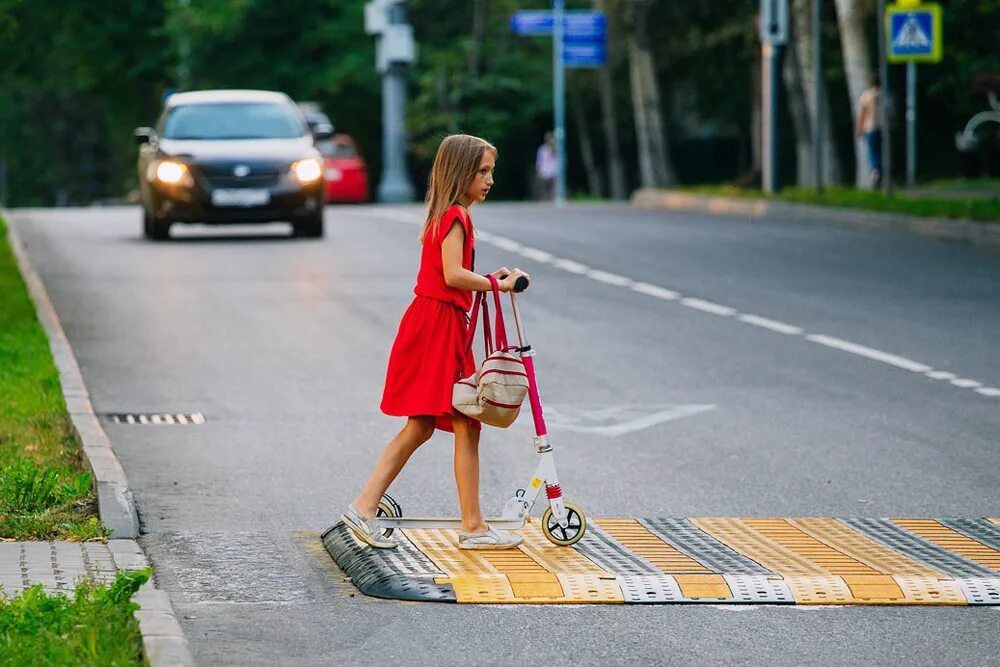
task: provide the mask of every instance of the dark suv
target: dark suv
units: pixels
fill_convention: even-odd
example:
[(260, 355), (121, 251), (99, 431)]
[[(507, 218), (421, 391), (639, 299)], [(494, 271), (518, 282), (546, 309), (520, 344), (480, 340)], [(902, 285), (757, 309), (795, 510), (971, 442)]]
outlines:
[(134, 133), (139, 146), (138, 175), (144, 219), (143, 231), (147, 238), (167, 239), (172, 223), (230, 223), (290, 221), (297, 235), (312, 237), (323, 236), (324, 174), (322, 157), (313, 142), (331, 136), (325, 127), (311, 131), (297, 106), (283, 93), (245, 90), (218, 90), (171, 94), (156, 128), (138, 128)]

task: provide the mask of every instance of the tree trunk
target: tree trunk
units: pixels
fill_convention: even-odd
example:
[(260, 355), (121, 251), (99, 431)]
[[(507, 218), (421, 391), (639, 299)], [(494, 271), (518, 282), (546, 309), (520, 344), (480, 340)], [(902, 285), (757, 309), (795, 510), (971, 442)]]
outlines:
[[(852, 111), (852, 128), (857, 117), (860, 97), (864, 90), (871, 86), (872, 80), (868, 43), (865, 37), (865, 22), (867, 18), (863, 0), (836, 0), (836, 5), (844, 67), (850, 99), (850, 107)], [(855, 185), (859, 188), (871, 186), (868, 177), (867, 148), (863, 137), (856, 137), (854, 142), (855, 164)]]
[(666, 135), (663, 127), (659, 88), (652, 56), (648, 43), (647, 18), (650, 0), (630, 0), (627, 6), (630, 26), (628, 39), (630, 63), (630, 74), (639, 158), (640, 176), (643, 187), (662, 187), (674, 185), (676, 180), (670, 159)]
[(593, 150), (584, 108), (584, 101), (578, 90), (570, 99), (579, 138), (581, 155), (587, 179), (589, 194), (595, 198), (601, 198), (602, 194), (600, 171), (594, 158)]
[[(789, 113), (793, 121), (796, 150), (796, 183), (801, 187), (814, 186), (812, 154), (813, 149), (812, 122), (804, 88), (801, 63), (798, 57), (799, 50), (793, 47), (785, 50), (783, 66), (783, 76)], [(798, 25), (790, 25), (790, 41), (794, 44), (797, 38)]]
[[(791, 8), (792, 47), (796, 50), (802, 76), (802, 83), (805, 93), (805, 99), (809, 112), (810, 119), (816, 118), (817, 103), (813, 65), (812, 5), (811, 0), (793, 0)], [(825, 82), (820, 82), (822, 89), (824, 125), (821, 129), (823, 145), (823, 166), (824, 182), (829, 185), (839, 184), (841, 180), (838, 152), (832, 136), (829, 107), (829, 97)]]
[[(610, 64), (606, 64), (597, 70), (598, 83), (602, 112), (602, 121), (604, 137), (606, 148), (606, 167), (609, 183), (610, 197), (615, 200), (622, 200), (626, 198), (626, 192), (624, 168), (618, 135)], [(605, 12), (605, 3), (601, 0), (594, 0), (593, 6), (596, 11)]]

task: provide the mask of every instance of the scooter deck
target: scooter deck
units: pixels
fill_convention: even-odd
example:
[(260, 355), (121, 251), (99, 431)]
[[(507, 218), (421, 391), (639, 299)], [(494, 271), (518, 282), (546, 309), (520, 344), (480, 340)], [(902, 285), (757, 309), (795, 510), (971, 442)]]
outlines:
[[(456, 518), (442, 517), (390, 517), (380, 516), (379, 521), (383, 528), (422, 529), (448, 529), (461, 530), (461, 520)], [(493, 527), (505, 530), (517, 530), (523, 528), (526, 523), (526, 519), (494, 518), (486, 518), (485, 521)]]

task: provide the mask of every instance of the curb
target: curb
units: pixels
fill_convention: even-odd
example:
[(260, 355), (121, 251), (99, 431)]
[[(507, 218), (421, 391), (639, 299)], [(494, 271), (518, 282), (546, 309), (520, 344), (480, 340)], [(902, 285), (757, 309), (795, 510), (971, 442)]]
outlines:
[[(60, 376), (61, 388), (72, 423), (81, 441), (85, 461), (92, 471), (97, 484), (99, 515), (104, 524), (112, 531), (108, 545), (118, 569), (127, 570), (145, 569), (150, 566), (136, 539), (139, 534), (139, 522), (134, 499), (123, 469), (94, 411), (76, 359), (44, 284), (32, 265), (14, 225), (8, 218), (8, 237), (13, 253), (36, 309), (37, 316), (47, 335), (52, 355)], [(191, 667), (194, 662), (166, 591), (156, 589), (152, 577), (131, 599), (142, 607), (134, 613), (140, 627), (146, 659), (154, 667)]]
[(800, 222), (815, 222), (915, 234), (939, 239), (967, 241), (974, 244), (1000, 247), (1000, 224), (984, 223), (967, 220), (919, 217), (850, 208), (832, 207), (721, 196), (700, 195), (653, 188), (642, 188), (631, 195), (630, 206), (642, 209), (664, 209), (732, 216), (760, 218), (772, 215), (778, 215)]

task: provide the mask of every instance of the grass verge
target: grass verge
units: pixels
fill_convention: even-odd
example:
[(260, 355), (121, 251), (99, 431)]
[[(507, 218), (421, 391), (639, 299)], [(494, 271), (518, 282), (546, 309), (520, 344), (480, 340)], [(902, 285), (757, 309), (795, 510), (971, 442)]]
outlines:
[(787, 188), (772, 196), (766, 195), (760, 190), (739, 188), (732, 185), (703, 185), (683, 188), (683, 190), (695, 194), (726, 196), (838, 207), (862, 209), (924, 217), (966, 219), (989, 223), (1000, 223), (1000, 196), (989, 199), (958, 198), (908, 197), (904, 192), (889, 198), (878, 192), (845, 188), (826, 188), (821, 194), (809, 188)]
[(16, 597), (8, 599), (0, 598), (0, 664), (13, 667), (96, 665), (120, 666), (145, 665), (140, 631), (133, 613), (138, 607), (130, 598), (150, 576), (150, 569), (136, 572), (119, 572), (111, 585), (99, 585), (89, 582), (79, 583), (72, 597), (64, 595), (47, 595), (40, 584), (29, 588)]
[(62, 394), (58, 372), (52, 359), (46, 335), (37, 317), (9, 245), (5, 221), (0, 217), (0, 538), (21, 540), (42, 539), (86, 540), (106, 537), (108, 533), (97, 517), (96, 498), (90, 472), (84, 469), (81, 450), (70, 421)]

